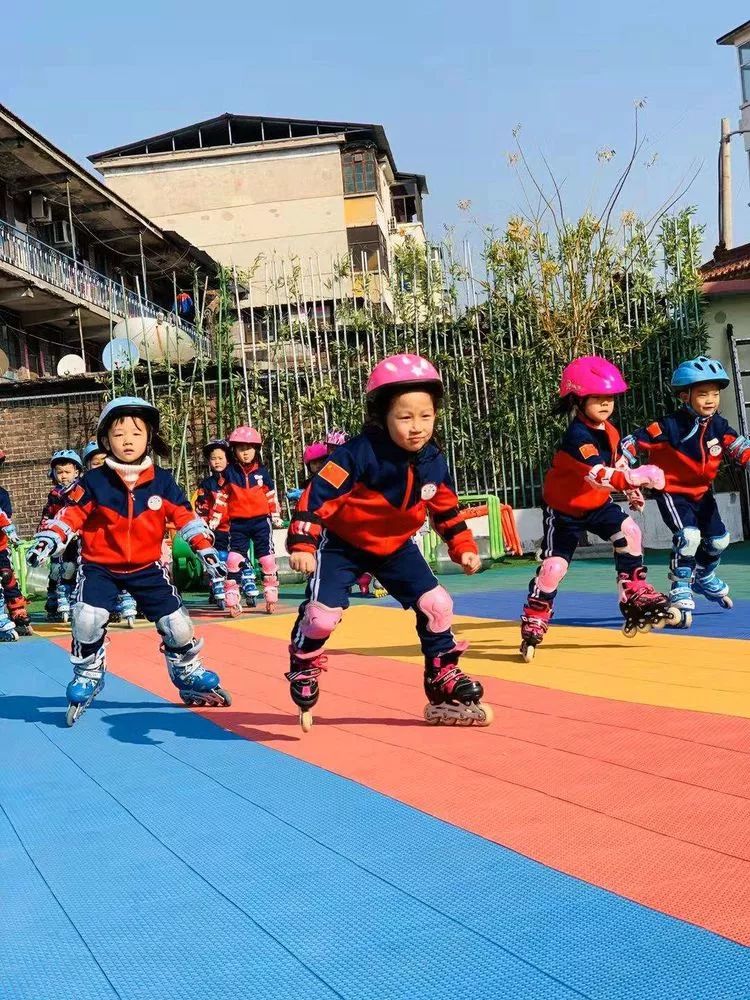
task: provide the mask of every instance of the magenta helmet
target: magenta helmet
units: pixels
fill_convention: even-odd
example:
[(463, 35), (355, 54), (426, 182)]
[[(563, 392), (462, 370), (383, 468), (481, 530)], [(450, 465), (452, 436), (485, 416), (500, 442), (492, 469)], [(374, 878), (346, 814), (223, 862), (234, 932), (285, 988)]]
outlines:
[(308, 464), (312, 461), (323, 459), (328, 457), (328, 448), (325, 442), (316, 442), (309, 445), (304, 449), (303, 456), (303, 461), (306, 466)]
[(384, 388), (409, 386), (442, 389), (442, 379), (436, 368), (426, 359), (414, 354), (398, 354), (389, 356), (375, 366), (371, 373), (366, 385), (366, 394), (370, 396)]
[(566, 366), (562, 374), (559, 391), (560, 398), (572, 394), (579, 397), (594, 395), (611, 395), (623, 393), (628, 390), (628, 385), (617, 367), (605, 358), (594, 356), (586, 356), (576, 359)]
[(262, 438), (259, 432), (255, 428), (244, 425), (236, 428), (232, 431), (227, 440), (230, 445), (236, 445), (243, 444), (258, 447), (262, 445)]

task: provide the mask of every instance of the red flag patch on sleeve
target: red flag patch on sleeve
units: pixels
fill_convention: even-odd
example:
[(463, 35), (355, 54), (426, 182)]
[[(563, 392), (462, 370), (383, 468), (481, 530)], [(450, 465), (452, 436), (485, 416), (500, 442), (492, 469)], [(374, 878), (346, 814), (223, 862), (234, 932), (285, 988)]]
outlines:
[(348, 472), (332, 461), (329, 461), (318, 474), (321, 478), (337, 489), (341, 487), (348, 477)]
[(662, 430), (660, 424), (657, 422), (652, 422), (646, 429), (650, 437), (656, 438), (662, 434)]
[(71, 500), (76, 503), (81, 500), (84, 495), (84, 491), (81, 485), (75, 485), (70, 491), (68, 495)]
[(595, 444), (587, 443), (580, 446), (579, 450), (583, 458), (586, 459), (596, 456), (598, 454), (598, 450)]

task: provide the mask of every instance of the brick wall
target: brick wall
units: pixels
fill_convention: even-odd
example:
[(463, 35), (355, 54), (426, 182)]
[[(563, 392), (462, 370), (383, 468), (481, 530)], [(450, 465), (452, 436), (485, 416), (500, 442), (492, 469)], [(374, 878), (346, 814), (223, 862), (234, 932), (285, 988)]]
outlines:
[(102, 405), (102, 394), (97, 392), (80, 396), (24, 401), (0, 400), (0, 446), (8, 456), (0, 471), (0, 483), (10, 494), (14, 511), (14, 521), (22, 538), (28, 539), (36, 529), (44, 502), (51, 486), (48, 476), (49, 458), (55, 450), (71, 447), (79, 451), (92, 437)]

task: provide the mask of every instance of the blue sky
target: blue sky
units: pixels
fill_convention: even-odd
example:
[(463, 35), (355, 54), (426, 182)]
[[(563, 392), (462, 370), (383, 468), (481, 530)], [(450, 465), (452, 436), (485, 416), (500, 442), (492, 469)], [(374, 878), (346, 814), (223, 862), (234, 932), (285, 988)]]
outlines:
[[(483, 223), (499, 225), (524, 203), (520, 187), (505, 159), (516, 123), (533, 163), (544, 153), (563, 185), (568, 212), (573, 215), (607, 189), (630, 144), (634, 100), (647, 98), (642, 124), (650, 142), (639, 163), (659, 154), (652, 167), (640, 166), (621, 204), (640, 212), (651, 212), (697, 163), (703, 167), (688, 196), (707, 225), (706, 250), (715, 243), (717, 135), (722, 114), (737, 122), (740, 99), (735, 50), (714, 45), (717, 37), (750, 17), (748, 3), (732, 0), (711, 4), (688, 0), (632, 0), (626, 5), (577, 0), (562, 4), (551, 0), (396, 3), (299, 2), (264, 4), (226, 0), (214, 6), (187, 0), (134, 0), (122, 5), (15, 3), (3, 16), (4, 51), (0, 68), (0, 100), (80, 161), (89, 153), (225, 112), (383, 122), (400, 168), (427, 173), (431, 191), (426, 210), (431, 231), (464, 218), (455, 206), (460, 199), (471, 199), (471, 213)], [(746, 158), (738, 138), (734, 158), (735, 242), (750, 241), (750, 188)], [(614, 161), (598, 164), (596, 150), (616, 149)]]

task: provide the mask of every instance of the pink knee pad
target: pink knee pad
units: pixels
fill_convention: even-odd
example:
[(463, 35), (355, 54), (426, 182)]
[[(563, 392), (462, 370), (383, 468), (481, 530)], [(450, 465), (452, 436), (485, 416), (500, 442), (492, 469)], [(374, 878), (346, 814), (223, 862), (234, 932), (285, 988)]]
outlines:
[(331, 608), (317, 601), (311, 601), (306, 606), (300, 626), (301, 633), (307, 638), (315, 640), (326, 639), (333, 631), (341, 620), (343, 613), (343, 608)]
[(239, 553), (230, 550), (227, 557), (227, 569), (228, 573), (239, 573), (246, 561), (244, 557)]
[(625, 547), (619, 546), (618, 548), (628, 554), (636, 556), (642, 556), (642, 536), (641, 531), (638, 525), (631, 517), (627, 517), (622, 523), (620, 532), (611, 537), (611, 542), (616, 543), (618, 539), (624, 538), (626, 543)]
[(421, 596), (417, 602), (417, 608), (427, 617), (427, 629), (433, 633), (439, 633), (447, 631), (451, 628), (453, 615), (453, 603), (449, 593), (439, 585)]
[(259, 562), (263, 576), (275, 576), (277, 573), (277, 566), (274, 554), (270, 554), (259, 558)]
[(567, 561), (560, 557), (550, 557), (543, 560), (537, 575), (537, 589), (541, 592), (550, 594), (555, 592), (558, 588), (560, 583), (568, 571), (569, 565)]

